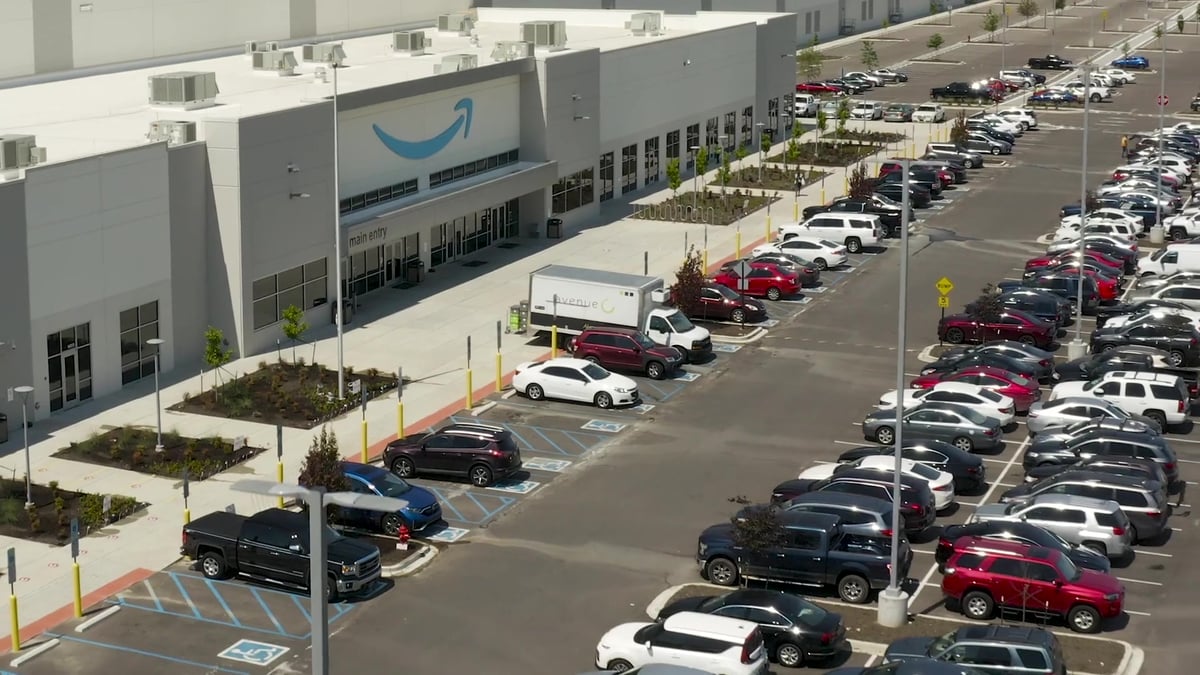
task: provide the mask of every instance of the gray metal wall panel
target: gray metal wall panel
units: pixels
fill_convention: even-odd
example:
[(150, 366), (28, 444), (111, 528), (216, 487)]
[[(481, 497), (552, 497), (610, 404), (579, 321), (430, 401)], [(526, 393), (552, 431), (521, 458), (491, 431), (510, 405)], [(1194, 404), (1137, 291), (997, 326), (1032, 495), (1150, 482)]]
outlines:
[(290, 0), (290, 37), (294, 39), (308, 38), (317, 34), (317, 23), (316, 0)]
[(354, 92), (339, 94), (338, 101), (339, 112), (356, 109), (455, 88), (473, 85), (499, 78), (536, 71), (534, 58), (525, 58), (517, 60), (492, 64), (458, 72), (432, 76)]
[(203, 142), (168, 148), (170, 207), (171, 304), (173, 325), (168, 333), (173, 339), (176, 364), (197, 364), (202, 362), (205, 332), (209, 318), (203, 310), (208, 304), (207, 234), (210, 227), (215, 227), (215, 216), (210, 209), (211, 183), (209, 176), (207, 148)]
[(34, 62), (35, 72), (40, 73), (69, 69), (73, 67), (72, 0), (37, 0), (33, 3), (34, 53)]
[[(46, 383), (33, 382), (30, 301), (27, 230), (24, 180), (0, 182), (0, 229), (0, 239), (5, 243), (0, 248), (0, 342), (5, 343), (0, 346), (0, 412), (8, 416), (10, 437), (14, 438), (6, 445), (0, 444), (0, 448), (15, 449), (20, 443), (21, 404), (19, 396), (14, 396), (14, 402), (8, 402), (7, 390), (12, 387), (26, 385), (44, 388)], [(31, 419), (36, 415), (33, 408), (34, 398), (31, 394), (29, 412)]]

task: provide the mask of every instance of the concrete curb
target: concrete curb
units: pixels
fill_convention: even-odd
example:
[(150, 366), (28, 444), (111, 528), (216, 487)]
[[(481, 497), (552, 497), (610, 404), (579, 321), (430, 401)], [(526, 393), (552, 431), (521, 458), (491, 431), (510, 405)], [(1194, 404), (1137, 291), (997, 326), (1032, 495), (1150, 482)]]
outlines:
[(421, 551), (398, 564), (381, 567), (381, 575), (386, 578), (400, 578), (414, 574), (425, 567), (435, 558), (439, 551), (436, 547), (427, 543), (413, 540), (408, 543), (423, 547)]
[(711, 338), (713, 342), (731, 344), (749, 344), (757, 341), (763, 338), (769, 329), (760, 327), (745, 336), (739, 337), (715, 335), (710, 332)]

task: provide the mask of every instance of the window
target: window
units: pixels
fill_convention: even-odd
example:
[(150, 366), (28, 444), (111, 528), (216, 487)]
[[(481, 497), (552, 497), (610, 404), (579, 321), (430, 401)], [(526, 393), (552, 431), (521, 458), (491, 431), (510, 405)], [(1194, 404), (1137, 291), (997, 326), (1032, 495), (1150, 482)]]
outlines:
[(720, 133), (719, 128), (719, 118), (713, 117), (708, 120), (706, 128), (705, 147), (712, 147), (718, 145)]
[(867, 0), (863, 0), (860, 4), (860, 19), (865, 22), (867, 19)]
[(418, 189), (418, 182), (415, 178), (404, 182), (383, 187), (364, 193), (350, 197), (341, 199), (339, 205), (340, 213), (344, 214), (368, 208), (377, 204), (401, 198), (416, 193)]
[(1052, 583), (1059, 579), (1057, 571), (1049, 565), (1037, 563), (1027, 563), (1027, 571), (1026, 575), (1030, 580), (1047, 583)]
[(1006, 558), (998, 558), (994, 559), (989, 571), (994, 574), (1014, 577), (1018, 577), (1022, 576), (1022, 563), (1018, 560)]
[(1114, 489), (1117, 503), (1123, 507), (1146, 508), (1148, 505), (1147, 498), (1144, 493), (1132, 490), (1120, 489)]
[(244, 529), (244, 538), (262, 545), (283, 549), (287, 549), (292, 542), (293, 536), (283, 530), (266, 525), (250, 522), (246, 522)]
[(255, 331), (264, 328), (280, 321), (284, 310), (293, 305), (304, 310), (323, 304), (327, 298), (327, 260), (322, 258), (255, 281), (252, 286), (253, 312), (253, 323)]
[(737, 140), (737, 116), (736, 111), (726, 113), (724, 123), (723, 134), (725, 137), (725, 147), (731, 151), (736, 148)]
[(92, 378), (90, 332), (90, 324), (84, 323), (47, 335), (47, 350), (48, 384), (50, 400), (51, 413), (74, 406), (77, 402), (92, 399)]
[(666, 139), (666, 159), (680, 159), (680, 132), (676, 130), (668, 133)]
[(648, 138), (644, 143), (644, 184), (648, 185), (659, 181), (659, 137)]
[(505, 166), (517, 163), (519, 154), (517, 148), (501, 153), (429, 174), (429, 187), (432, 189), (444, 184), (469, 177)]
[[(699, 145), (699, 124), (694, 124), (687, 127), (687, 146), (689, 149)], [(687, 167), (689, 170), (694, 169), (695, 165), (694, 155), (689, 150), (687, 162)]]
[(159, 317), (157, 300), (119, 313), (121, 361), (122, 365), (122, 385), (128, 384), (144, 377), (152, 376), (154, 372), (154, 355), (157, 349), (152, 345), (147, 344), (147, 340), (159, 338)]
[(810, 35), (813, 31), (813, 12), (805, 12), (805, 33)]
[(594, 170), (591, 166), (585, 169), (560, 179), (552, 188), (552, 212), (558, 214), (566, 213), (579, 207), (594, 202)]
[(1145, 387), (1140, 383), (1131, 382), (1126, 384), (1126, 396), (1133, 397), (1146, 397), (1146, 392)]
[(768, 128), (773, 132), (779, 132), (779, 98), (773, 98), (768, 101)]
[(813, 22), (813, 32), (820, 33), (821, 29), (820, 24), (820, 20), (821, 14), (820, 10), (814, 11)]
[(614, 153), (610, 152), (602, 155), (600, 159), (600, 177), (601, 183), (600, 202), (612, 199), (614, 195)]
[(633, 144), (622, 148), (622, 194), (624, 195), (637, 189), (637, 145)]
[(1022, 666), (1028, 669), (1036, 671), (1045, 671), (1049, 669), (1049, 664), (1044, 653), (1035, 649), (1018, 647), (1016, 650), (1018, 660)]
[(969, 569), (979, 569), (984, 557), (978, 554), (965, 553), (960, 556), (955, 564), (958, 567)]
[(805, 531), (791, 531), (788, 544), (792, 548), (808, 550), (816, 550), (820, 548), (821, 542), (821, 536), (817, 533)]

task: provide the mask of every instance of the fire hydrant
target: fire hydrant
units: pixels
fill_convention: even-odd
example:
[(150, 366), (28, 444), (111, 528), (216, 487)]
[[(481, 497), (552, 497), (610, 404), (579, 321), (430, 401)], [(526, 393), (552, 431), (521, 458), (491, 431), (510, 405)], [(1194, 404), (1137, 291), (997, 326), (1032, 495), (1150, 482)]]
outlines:
[(406, 524), (402, 523), (399, 528), (397, 538), (397, 549), (402, 550), (407, 550), (411, 535), (410, 531)]

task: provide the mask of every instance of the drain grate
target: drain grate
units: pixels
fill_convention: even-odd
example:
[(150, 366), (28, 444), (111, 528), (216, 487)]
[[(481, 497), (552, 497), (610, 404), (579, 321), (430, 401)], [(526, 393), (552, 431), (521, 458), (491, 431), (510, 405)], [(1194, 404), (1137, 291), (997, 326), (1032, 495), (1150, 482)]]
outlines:
[(481, 260), (472, 260), (462, 264), (463, 267), (480, 267), (486, 264), (487, 261)]
[(503, 243), (497, 244), (497, 248), (502, 249), (512, 249), (518, 247), (519, 245), (518, 243), (507, 242)]
[(403, 290), (412, 288), (416, 286), (416, 284), (411, 282), (406, 281), (402, 281), (391, 286), (391, 288), (396, 289)]

